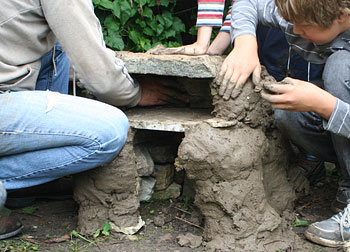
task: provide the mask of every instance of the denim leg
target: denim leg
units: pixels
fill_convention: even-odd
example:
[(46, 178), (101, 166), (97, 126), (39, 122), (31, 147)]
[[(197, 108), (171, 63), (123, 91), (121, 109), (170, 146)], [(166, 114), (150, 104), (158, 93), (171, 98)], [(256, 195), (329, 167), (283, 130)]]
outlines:
[[(324, 85), (324, 89), (338, 98), (345, 102), (350, 104), (350, 52), (345, 50), (339, 50), (331, 55), (328, 59), (326, 63), (323, 75)], [(334, 134), (332, 134), (332, 140), (335, 151), (337, 155), (339, 167), (344, 177), (342, 184), (344, 186), (350, 187), (350, 139)]]
[(6, 199), (6, 191), (1, 181), (0, 182), (0, 211), (5, 203)]
[[(36, 86), (35, 90), (43, 90), (43, 91), (47, 90), (59, 92), (63, 94), (68, 94), (69, 86), (69, 78), (70, 62), (62, 48), (60, 44), (56, 43), (55, 47), (47, 53), (41, 58), (41, 68), (37, 80)], [(54, 57), (55, 65), (52, 61)], [(55, 54), (53, 58), (53, 53)]]
[(115, 107), (93, 100), (47, 91), (20, 91), (0, 94), (0, 178), (6, 189), (15, 189), (37, 185), (71, 174), (87, 170), (112, 160), (119, 152), (125, 143), (128, 129), (128, 120), (124, 113)]
[[(309, 153), (323, 160), (338, 164), (338, 166), (343, 177), (343, 181), (340, 186), (350, 186), (350, 140), (344, 137), (333, 134), (324, 130), (322, 122), (324, 121), (319, 115), (311, 112), (293, 112), (276, 110), (275, 115), (277, 126), (298, 146), (304, 149)], [(335, 96), (350, 104), (350, 52), (344, 51), (337, 51), (328, 58), (323, 74), (323, 88)]]

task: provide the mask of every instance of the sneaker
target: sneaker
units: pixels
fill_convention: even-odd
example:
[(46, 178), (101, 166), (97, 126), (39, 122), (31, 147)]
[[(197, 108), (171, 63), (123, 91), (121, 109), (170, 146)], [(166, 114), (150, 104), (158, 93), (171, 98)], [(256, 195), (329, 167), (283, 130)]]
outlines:
[(314, 223), (309, 226), (305, 232), (306, 238), (313, 242), (324, 246), (333, 247), (340, 247), (344, 246), (345, 242), (350, 241), (350, 204), (345, 207), (343, 211), (326, 220), (319, 222)]
[(350, 188), (348, 187), (339, 187), (337, 192), (336, 199), (332, 201), (331, 206), (332, 211), (335, 213), (341, 212), (347, 205), (350, 200)]
[(11, 216), (0, 216), (0, 240), (6, 239), (16, 235), (21, 232), (22, 228), (23, 230), (23, 226), (22, 224), (18, 219), (18, 218)]

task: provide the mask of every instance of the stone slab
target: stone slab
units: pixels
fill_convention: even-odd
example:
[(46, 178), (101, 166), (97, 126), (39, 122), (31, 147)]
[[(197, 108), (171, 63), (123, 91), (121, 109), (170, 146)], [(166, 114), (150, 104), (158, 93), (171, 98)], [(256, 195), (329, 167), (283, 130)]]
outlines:
[(134, 108), (127, 111), (126, 110), (126, 114), (129, 119), (130, 127), (135, 129), (158, 130), (165, 131), (180, 132), (184, 132), (192, 126), (196, 124), (212, 118), (211, 110), (205, 109), (176, 108), (162, 107), (153, 107), (151, 108)]
[(124, 61), (125, 65), (130, 73), (137, 74), (152, 74), (164, 76), (172, 76), (192, 78), (215, 78), (220, 70), (224, 57), (220, 56), (214, 56), (204, 55), (198, 56), (176, 55), (153, 55), (145, 53), (135, 53), (124, 51), (117, 51), (116, 56)]

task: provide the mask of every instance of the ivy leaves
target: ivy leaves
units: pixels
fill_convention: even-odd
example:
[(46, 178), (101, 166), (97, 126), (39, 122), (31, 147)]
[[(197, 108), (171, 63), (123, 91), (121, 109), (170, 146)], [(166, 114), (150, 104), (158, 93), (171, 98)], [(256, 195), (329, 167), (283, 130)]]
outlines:
[(100, 20), (103, 30), (104, 39), (108, 47), (118, 50), (140, 51), (144, 52), (158, 44), (162, 44), (166, 46), (180, 46), (182, 43), (181, 36), (181, 32), (185, 32), (185, 26), (181, 20), (172, 14), (177, 0), (170, 1), (168, 0), (93, 0), (96, 14)]

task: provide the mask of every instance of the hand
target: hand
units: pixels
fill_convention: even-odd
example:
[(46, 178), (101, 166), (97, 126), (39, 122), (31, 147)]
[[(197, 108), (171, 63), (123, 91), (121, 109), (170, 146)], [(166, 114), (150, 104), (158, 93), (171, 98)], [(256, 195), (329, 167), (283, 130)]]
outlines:
[(157, 77), (143, 76), (145, 77), (138, 77), (137, 80), (139, 81), (141, 88), (141, 99), (138, 104), (140, 106), (165, 105), (166, 104), (185, 104), (189, 102), (189, 99), (188, 95), (175, 88), (176, 84), (174, 81)]
[(265, 90), (262, 90), (261, 95), (264, 99), (271, 103), (273, 108), (292, 111), (305, 112), (314, 112), (320, 114), (324, 118), (328, 120), (334, 109), (336, 102), (336, 97), (315, 85), (311, 83), (295, 79), (290, 78), (286, 78), (280, 83), (264, 83)]
[(221, 70), (215, 82), (219, 86), (219, 95), (222, 96), (227, 101), (230, 97), (235, 98), (240, 94), (243, 86), (247, 80), (251, 73), (253, 73), (253, 81), (256, 85), (260, 80), (261, 68), (257, 52), (257, 44), (255, 36), (249, 35), (242, 35), (236, 38), (234, 47), (230, 54), (227, 56), (222, 65)]
[(151, 54), (162, 55), (181, 54), (186, 55), (201, 55), (205, 54), (209, 46), (211, 33), (212, 33), (212, 27), (210, 26), (202, 26), (198, 28), (197, 38), (196, 42), (192, 44), (179, 47), (167, 48), (162, 45), (159, 45), (147, 51), (147, 53)]
[(192, 44), (179, 47), (173, 47), (167, 48), (161, 45), (162, 46), (157, 46), (146, 52), (150, 54), (161, 55), (171, 55), (175, 54), (192, 55), (201, 55), (205, 54), (209, 46), (205, 46), (201, 45), (197, 42), (196, 42)]

